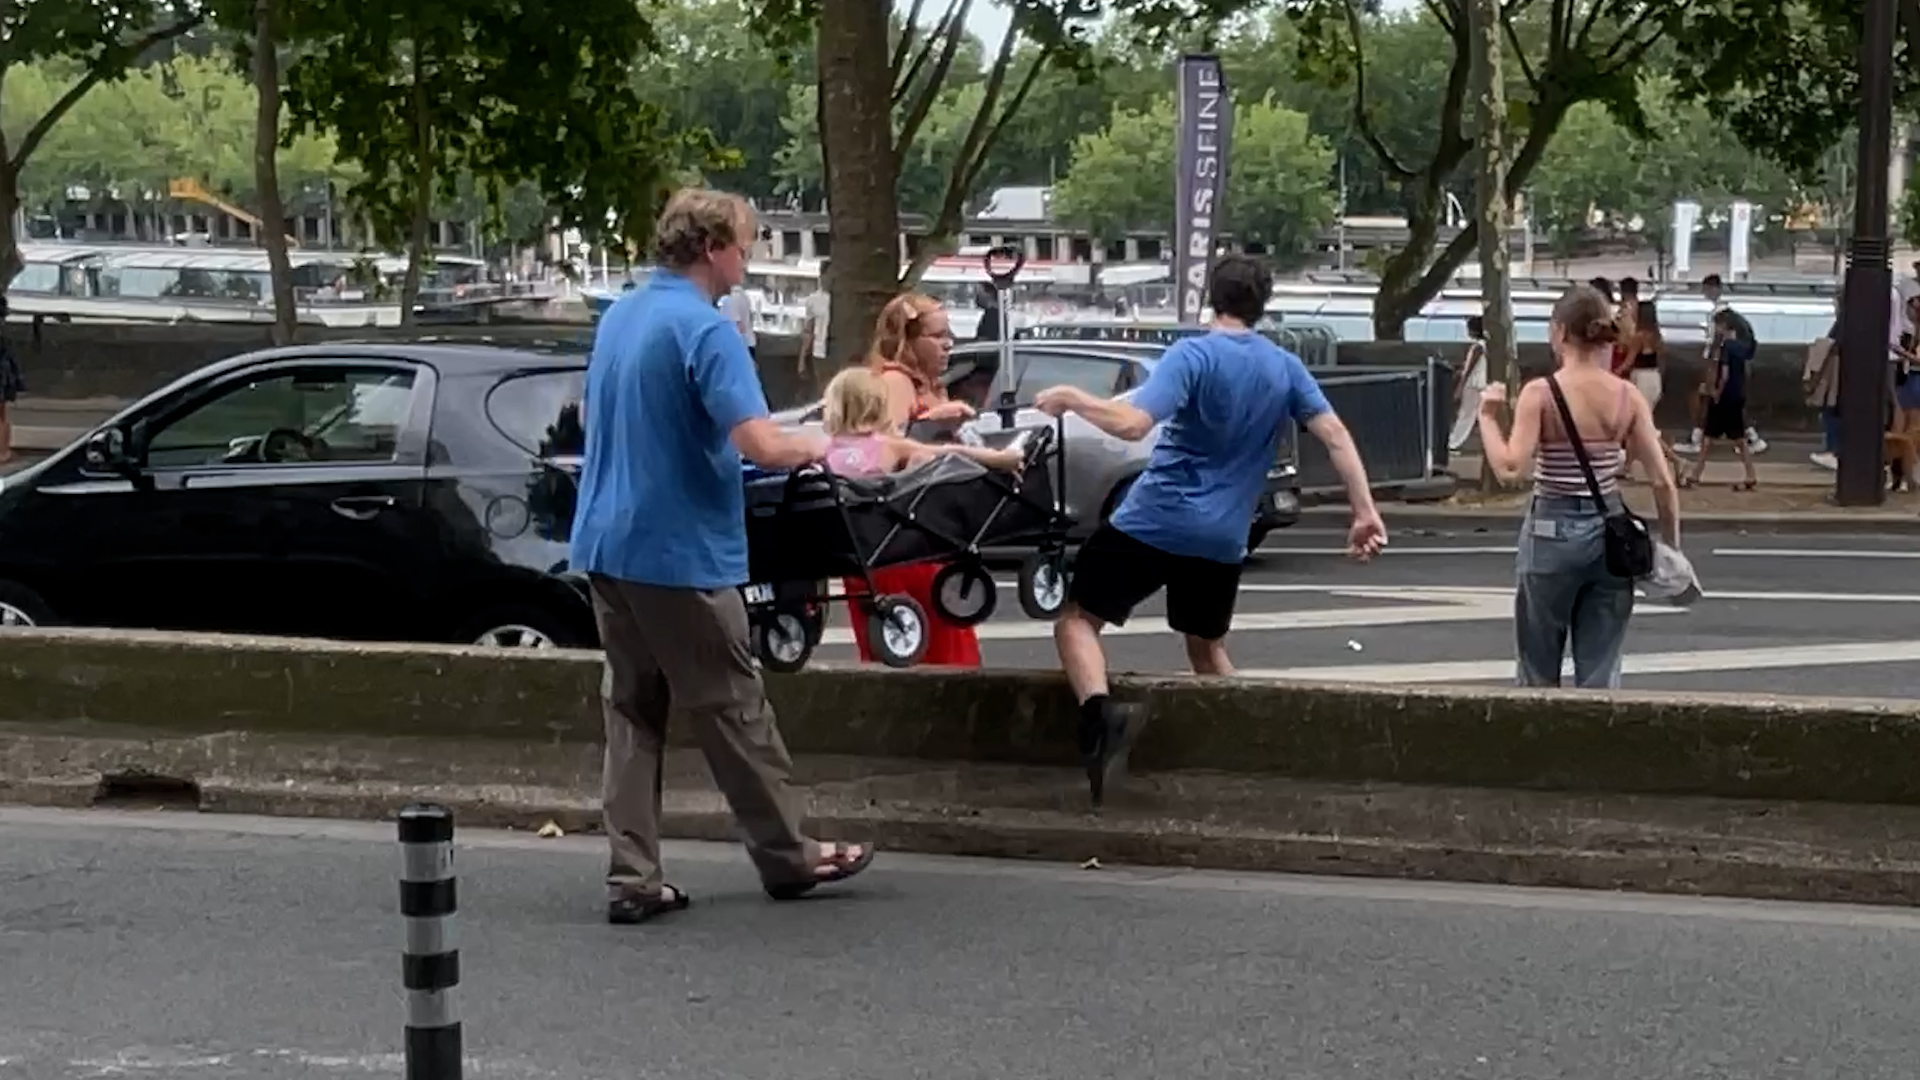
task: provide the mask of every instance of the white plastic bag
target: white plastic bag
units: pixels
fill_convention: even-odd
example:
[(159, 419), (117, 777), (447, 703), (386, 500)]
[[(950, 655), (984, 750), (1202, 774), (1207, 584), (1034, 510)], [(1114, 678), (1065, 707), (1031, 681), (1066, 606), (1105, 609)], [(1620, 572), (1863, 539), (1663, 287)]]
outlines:
[(1694, 567), (1684, 553), (1656, 538), (1653, 545), (1653, 570), (1639, 581), (1640, 592), (1648, 599), (1676, 606), (1690, 606), (1703, 595)]

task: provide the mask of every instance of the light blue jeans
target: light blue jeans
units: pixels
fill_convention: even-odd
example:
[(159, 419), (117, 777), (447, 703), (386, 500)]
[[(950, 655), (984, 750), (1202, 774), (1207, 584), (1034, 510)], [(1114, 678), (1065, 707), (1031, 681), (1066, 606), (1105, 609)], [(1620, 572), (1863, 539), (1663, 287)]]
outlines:
[(1608, 573), (1604, 552), (1604, 509), (1591, 498), (1535, 495), (1517, 540), (1515, 622), (1518, 686), (1559, 687), (1570, 637), (1576, 685), (1581, 688), (1617, 688), (1620, 682), (1623, 646), (1634, 601), (1632, 583)]

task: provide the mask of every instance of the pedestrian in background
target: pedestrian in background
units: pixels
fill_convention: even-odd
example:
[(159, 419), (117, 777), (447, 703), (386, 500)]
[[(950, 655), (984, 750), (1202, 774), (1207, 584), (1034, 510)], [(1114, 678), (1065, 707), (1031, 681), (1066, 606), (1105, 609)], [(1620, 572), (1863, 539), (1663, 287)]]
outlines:
[(734, 286), (720, 302), (720, 309), (735, 327), (751, 359), (757, 364), (757, 331), (755, 323), (756, 307), (752, 295), (741, 286)]
[(673, 195), (656, 225), (653, 252), (657, 266), (643, 286), (615, 301), (596, 328), (584, 399), (585, 452), (570, 554), (571, 568), (587, 574), (606, 661), (603, 689), (606, 737), (603, 806), (610, 851), (608, 921), (634, 924), (688, 906), (689, 894), (663, 880), (659, 848), (663, 763), (669, 713), (692, 725), (713, 777), (738, 819), (767, 894), (785, 900), (862, 871), (874, 857), (871, 845), (816, 843), (801, 832), (801, 801), (791, 782), (791, 765), (752, 652), (741, 586), (749, 579), (742, 458), (774, 471), (817, 462), (828, 449), (823, 435), (783, 431), (770, 417), (758, 375), (736, 330), (715, 307), (744, 278), (755, 224), (750, 204), (733, 195), (690, 188)]
[(1713, 331), (1719, 339), (1716, 367), (1712, 377), (1711, 392), (1704, 419), (1701, 447), (1691, 473), (1681, 481), (1681, 487), (1692, 488), (1700, 482), (1716, 440), (1730, 442), (1744, 469), (1744, 480), (1734, 486), (1734, 491), (1753, 491), (1758, 483), (1746, 434), (1749, 429), (1745, 417), (1746, 393), (1750, 367), (1755, 351), (1754, 344), (1742, 336), (1730, 310), (1723, 310), (1714, 316)]
[(819, 266), (817, 287), (804, 300), (804, 313), (798, 363), (798, 373), (804, 378), (815, 372), (824, 374), (828, 353), (831, 301), (828, 285), (831, 263), (829, 259), (822, 259)]
[(1837, 470), (1837, 456), (1840, 445), (1840, 419), (1838, 395), (1841, 322), (1840, 315), (1844, 308), (1843, 290), (1837, 290), (1834, 303), (1836, 316), (1825, 336), (1813, 342), (1809, 347), (1803, 368), (1802, 387), (1808, 406), (1818, 411), (1821, 420), (1823, 436), (1822, 448), (1809, 456), (1813, 465), (1830, 471)]
[[(1649, 412), (1656, 415), (1664, 391), (1664, 339), (1660, 327), (1658, 310), (1653, 300), (1638, 301), (1632, 336), (1627, 349), (1632, 359), (1628, 369), (1630, 381), (1647, 401)], [(1659, 435), (1662, 454), (1671, 469), (1677, 474), (1681, 464), (1663, 435)]]
[[(1730, 312), (1736, 334), (1757, 352), (1757, 340), (1752, 325), (1732, 307), (1725, 297), (1723, 280), (1716, 274), (1708, 274), (1701, 282), (1702, 295), (1710, 305), (1711, 311), (1708, 322), (1703, 326), (1706, 344), (1703, 350), (1704, 369), (1700, 383), (1690, 404), (1692, 427), (1688, 440), (1672, 447), (1677, 454), (1692, 455), (1700, 453), (1708, 407), (1713, 395), (1713, 384), (1717, 376), (1719, 353), (1723, 340), (1714, 329), (1715, 319), (1722, 311)], [(1749, 424), (1743, 436), (1748, 451), (1753, 454), (1763, 453), (1768, 445), (1755, 428)]]
[(1653, 490), (1661, 535), (1669, 546), (1679, 547), (1679, 502), (1648, 403), (1628, 381), (1611, 374), (1610, 363), (1619, 323), (1607, 297), (1590, 286), (1575, 286), (1553, 308), (1549, 336), (1558, 367), (1554, 374), (1527, 382), (1515, 403), (1511, 438), (1501, 427), (1506, 388), (1494, 383), (1483, 392), (1480, 434), (1487, 460), (1502, 479), (1517, 480), (1531, 463), (1535, 487), (1517, 540), (1515, 622), (1518, 685), (1559, 687), (1570, 644), (1577, 686), (1588, 689), (1619, 686), (1624, 641), (1634, 602), (1633, 581), (1613, 575), (1606, 560), (1606, 520), (1622, 510), (1617, 481), (1630, 456), (1645, 467)]
[(12, 406), (26, 389), (25, 381), (20, 367), (4, 329), (4, 323), (9, 313), (5, 297), (0, 295), (0, 465), (11, 463), (15, 455), (12, 446)]
[(1463, 448), (1477, 425), (1480, 394), (1488, 382), (1484, 318), (1480, 314), (1467, 317), (1469, 344), (1454, 383), (1453, 395), (1456, 417), (1449, 439), (1449, 450), (1456, 453)]

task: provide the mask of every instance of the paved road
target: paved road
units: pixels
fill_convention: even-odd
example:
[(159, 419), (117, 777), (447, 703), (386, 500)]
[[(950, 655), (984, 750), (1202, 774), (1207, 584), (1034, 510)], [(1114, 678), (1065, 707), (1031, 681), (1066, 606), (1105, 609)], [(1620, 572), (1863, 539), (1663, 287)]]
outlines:
[[(706, 902), (673, 921), (616, 930), (598, 920), (599, 844), (477, 833), (461, 836), (461, 999), (474, 1076), (519, 1080), (1029, 1078), (1285, 1077), (1292, 1080), (1827, 1078), (1907, 1080), (1920, 1053), (1920, 1012), (1909, 987), (1920, 958), (1920, 916), (1897, 911), (1299, 878), (1121, 871), (893, 856), (846, 896), (778, 906), (760, 897), (737, 850), (669, 844), (673, 875)], [(387, 826), (0, 809), (0, 1079), (290, 1080), (399, 1075), (397, 858)]]
[[(1645, 689), (1920, 697), (1920, 537), (1909, 535), (1749, 535), (1693, 531), (1685, 539), (1709, 596), (1688, 612), (1642, 602), (1629, 637), (1626, 687)], [(1338, 553), (1344, 536), (1332, 530), (1303, 528), (1275, 534), (1246, 573), (1232, 649), (1237, 663), (1249, 674), (1391, 682), (1499, 683), (1511, 679), (1512, 534), (1507, 530), (1415, 535), (1403, 529), (1380, 561), (1360, 567)], [(998, 614), (982, 631), (984, 660), (993, 666), (1055, 666), (1048, 627), (1020, 615), (1008, 575)], [(1108, 643), (1117, 670), (1170, 671), (1185, 665), (1184, 653), (1154, 605)], [(843, 615), (837, 612), (822, 658), (851, 658)]]

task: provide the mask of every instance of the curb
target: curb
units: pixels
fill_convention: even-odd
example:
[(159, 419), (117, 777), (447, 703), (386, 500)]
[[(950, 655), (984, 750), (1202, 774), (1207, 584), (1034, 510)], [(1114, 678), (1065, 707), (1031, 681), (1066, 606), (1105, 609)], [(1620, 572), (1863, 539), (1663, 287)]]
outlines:
[[(1920, 869), (1868, 861), (1835, 862), (1783, 853), (1772, 862), (1704, 851), (1698, 847), (1606, 851), (1504, 846), (1468, 846), (1383, 838), (1225, 830), (1197, 820), (1106, 824), (1095, 814), (1055, 813), (1035, 821), (976, 807), (945, 813), (878, 808), (813, 812), (808, 821), (816, 835), (869, 841), (884, 849), (917, 854), (1235, 871), (1448, 881), (1475, 884), (1633, 891), (1768, 900), (1914, 906), (1920, 896)], [(558, 792), (520, 791), (518, 798), (416, 790), (307, 787), (295, 791), (275, 784), (213, 783), (201, 791), (196, 809), (202, 813), (373, 820), (390, 819), (401, 806), (424, 796), (449, 807), (465, 827), (535, 830), (550, 822), (570, 833), (599, 833), (599, 807)], [(75, 780), (0, 784), (0, 800), (79, 809), (93, 805), (99, 785)], [(739, 828), (728, 810), (666, 810), (661, 833), (667, 839), (736, 842)]]
[[(1817, 511), (1730, 513), (1721, 512), (1684, 514), (1682, 528), (1767, 534), (1803, 535), (1920, 534), (1920, 514), (1868, 510), (1857, 514)], [(1476, 533), (1511, 533), (1518, 528), (1523, 514), (1518, 510), (1467, 510), (1448, 508), (1425, 509), (1389, 504), (1380, 507), (1390, 531), (1396, 529), (1419, 535), (1428, 532)], [(1345, 507), (1320, 507), (1305, 508), (1298, 524), (1321, 528), (1346, 528), (1349, 520)]]

